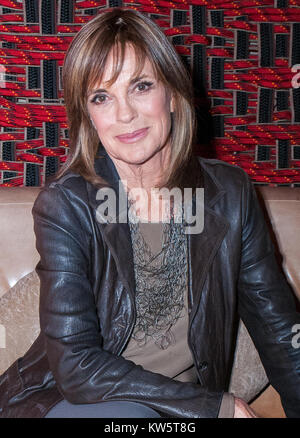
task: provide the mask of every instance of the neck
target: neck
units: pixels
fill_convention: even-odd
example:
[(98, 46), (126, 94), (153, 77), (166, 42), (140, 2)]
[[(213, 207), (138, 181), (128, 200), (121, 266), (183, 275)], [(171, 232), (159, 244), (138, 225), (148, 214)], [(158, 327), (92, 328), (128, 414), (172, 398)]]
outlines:
[(127, 187), (129, 190), (133, 188), (141, 188), (149, 192), (161, 182), (164, 174), (170, 163), (170, 147), (166, 146), (145, 162), (136, 164), (124, 162), (111, 156), (111, 158), (122, 181), (126, 181)]
[[(132, 207), (136, 215), (147, 222), (155, 222), (163, 220), (164, 214), (164, 202), (159, 196), (154, 194), (151, 190), (155, 187), (162, 181), (162, 177), (170, 162), (170, 147), (165, 147), (144, 163), (138, 164), (127, 163), (111, 157), (121, 180), (123, 184), (126, 183), (125, 187), (132, 201), (134, 202)], [(153, 215), (153, 211), (156, 212), (154, 216)]]

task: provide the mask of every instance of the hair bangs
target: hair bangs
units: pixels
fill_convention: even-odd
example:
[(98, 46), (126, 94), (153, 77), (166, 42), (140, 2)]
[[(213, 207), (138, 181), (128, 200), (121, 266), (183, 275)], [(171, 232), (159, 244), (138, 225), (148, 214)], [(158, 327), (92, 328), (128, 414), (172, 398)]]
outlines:
[[(95, 54), (95, 58), (97, 57), (98, 61), (92, 63), (89, 72), (87, 81), (88, 83), (87, 89), (89, 94), (92, 90), (101, 84), (106, 68), (109, 56), (112, 54), (112, 73), (110, 78), (105, 82), (105, 86), (109, 87), (115, 83), (119, 76), (123, 68), (126, 54), (126, 50), (128, 46), (132, 47), (135, 53), (135, 70), (133, 76), (135, 78), (139, 77), (144, 67), (147, 54), (145, 49), (142, 44), (138, 44), (120, 34), (116, 34), (115, 39), (110, 43), (112, 44), (106, 46), (107, 50), (100, 57)], [(155, 76), (158, 73), (155, 71), (154, 64), (150, 58), (149, 60), (154, 68)]]

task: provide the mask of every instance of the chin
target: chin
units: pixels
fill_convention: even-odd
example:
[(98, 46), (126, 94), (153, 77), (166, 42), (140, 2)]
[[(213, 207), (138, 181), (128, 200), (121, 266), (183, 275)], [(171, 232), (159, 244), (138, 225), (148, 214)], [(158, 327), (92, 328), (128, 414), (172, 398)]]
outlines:
[(156, 151), (151, 153), (152, 152), (142, 151), (132, 151), (130, 152), (124, 156), (124, 162), (125, 160), (128, 164), (132, 164), (141, 165), (148, 161), (149, 160), (155, 155)]

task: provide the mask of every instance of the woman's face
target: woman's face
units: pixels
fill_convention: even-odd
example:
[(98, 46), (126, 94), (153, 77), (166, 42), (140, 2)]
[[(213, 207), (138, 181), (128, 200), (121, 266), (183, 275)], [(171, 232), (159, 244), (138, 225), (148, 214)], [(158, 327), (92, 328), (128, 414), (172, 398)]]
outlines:
[(117, 79), (112, 85), (108, 86), (113, 70), (113, 58), (111, 53), (108, 59), (102, 82), (95, 87), (89, 95), (87, 104), (89, 113), (100, 140), (111, 158), (132, 165), (139, 165), (146, 162), (161, 152), (164, 147), (170, 147), (169, 137), (171, 126), (171, 118), (170, 114), (173, 109), (171, 94), (162, 83), (157, 80), (150, 62), (146, 59), (144, 67), (138, 77), (134, 76), (136, 68), (136, 56), (132, 47), (127, 45), (123, 67)]

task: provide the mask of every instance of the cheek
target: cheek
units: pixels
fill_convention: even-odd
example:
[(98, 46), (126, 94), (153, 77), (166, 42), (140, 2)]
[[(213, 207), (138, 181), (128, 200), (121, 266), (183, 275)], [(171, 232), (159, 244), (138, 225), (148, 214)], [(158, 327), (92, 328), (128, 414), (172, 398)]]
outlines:
[(97, 114), (96, 115), (91, 114), (91, 118), (92, 118), (94, 122), (93, 121), (94, 126), (98, 133), (99, 137), (103, 136), (107, 134), (110, 128), (111, 124), (111, 119), (106, 116), (104, 115), (106, 114), (101, 115)]
[(159, 96), (144, 102), (140, 105), (140, 114), (151, 118), (160, 124), (164, 124), (170, 120), (170, 115), (171, 111), (170, 106), (170, 101), (167, 99)]

